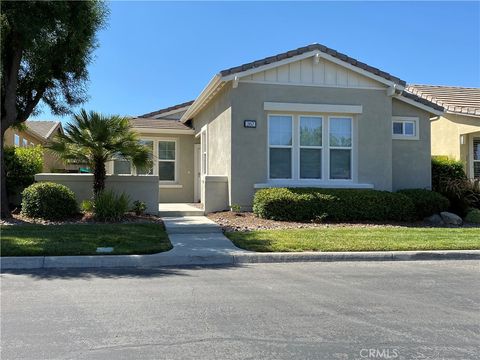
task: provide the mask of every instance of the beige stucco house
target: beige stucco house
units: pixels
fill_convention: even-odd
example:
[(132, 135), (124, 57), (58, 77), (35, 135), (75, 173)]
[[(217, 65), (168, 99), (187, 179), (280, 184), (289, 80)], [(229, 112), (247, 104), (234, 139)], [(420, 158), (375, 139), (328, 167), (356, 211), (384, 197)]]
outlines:
[[(29, 147), (39, 145), (45, 145), (50, 141), (51, 141), (56, 134), (63, 132), (61, 122), (55, 121), (26, 121), (24, 124), (24, 129), (20, 130), (13, 128), (7, 129), (4, 135), (4, 142), (5, 146)], [(51, 153), (47, 151), (44, 151), (43, 167), (43, 171), (48, 172), (55, 170), (64, 169), (65, 167), (62, 161), (61, 161)]]
[(443, 86), (419, 85), (408, 85), (407, 91), (441, 106), (445, 109), (443, 115), (432, 118), (431, 127), (432, 136), (431, 145), (432, 155), (439, 155), (448, 156), (457, 160), (461, 160), (465, 165), (466, 174), (471, 178), (480, 178), (480, 88), (470, 88)]
[[(368, 188), (391, 191), (406, 188), (431, 188), (430, 154), (431, 140), (430, 127), (431, 119), (442, 115), (443, 107), (405, 91), (406, 83), (399, 78), (319, 44), (308, 46), (221, 71), (215, 75), (195, 100), (146, 114), (132, 119), (133, 127), (138, 131), (143, 142), (152, 149), (153, 168), (148, 172), (159, 177), (159, 202), (202, 202), (206, 212), (224, 209), (234, 204), (247, 208), (251, 207), (254, 193), (257, 189), (283, 186), (337, 188)], [(125, 161), (119, 160), (108, 165), (111, 174), (140, 174)]]

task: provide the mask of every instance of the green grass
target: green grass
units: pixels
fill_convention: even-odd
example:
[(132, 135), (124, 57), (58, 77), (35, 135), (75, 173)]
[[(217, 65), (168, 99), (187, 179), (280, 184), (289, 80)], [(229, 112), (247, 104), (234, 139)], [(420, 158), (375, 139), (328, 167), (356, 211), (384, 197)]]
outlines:
[(67, 255), (99, 255), (96, 251), (97, 247), (114, 247), (114, 252), (109, 254), (149, 254), (170, 250), (172, 246), (164, 229), (161, 224), (89, 224), (87, 225), (54, 225), (46, 226), (38, 225), (16, 226), (0, 226), (0, 232), (1, 256), (44, 256)]
[(225, 235), (238, 247), (248, 250), (260, 252), (313, 251), (379, 251), (424, 250), (453, 250), (480, 249), (480, 228), (416, 228), (412, 227), (398, 228), (392, 227), (376, 228), (347, 227), (343, 228), (337, 227), (329, 228), (276, 230), (268, 230), (248, 232), (230, 232)]

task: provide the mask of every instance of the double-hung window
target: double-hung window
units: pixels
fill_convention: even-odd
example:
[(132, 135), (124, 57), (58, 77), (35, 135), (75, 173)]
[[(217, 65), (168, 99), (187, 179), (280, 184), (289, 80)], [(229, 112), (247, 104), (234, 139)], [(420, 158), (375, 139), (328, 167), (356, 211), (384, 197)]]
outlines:
[(149, 149), (149, 159), (151, 162), (150, 166), (147, 168), (141, 168), (143, 169), (137, 168), (136, 170), (136, 174), (139, 175), (152, 175), (154, 170), (153, 167), (153, 161), (152, 163), (153, 158), (154, 144), (153, 140), (140, 140), (139, 143)]
[(292, 166), (293, 134), (293, 116), (277, 115), (271, 115), (268, 120), (269, 124), (269, 157), (270, 161), (269, 168), (269, 175), (270, 179), (292, 179)]
[(20, 145), (20, 136), (16, 134), (14, 134), (14, 146), (19, 147)]
[(158, 143), (158, 169), (159, 181), (170, 182), (176, 181), (176, 158), (177, 156), (176, 141), (172, 140), (160, 140)]
[(419, 139), (418, 128), (418, 118), (406, 117), (393, 117), (392, 122), (392, 139), (404, 139), (415, 140)]
[(300, 148), (300, 179), (322, 179), (322, 128), (323, 118), (314, 116), (299, 116), (300, 138), (299, 144)]
[(330, 175), (330, 179), (352, 179), (352, 119), (345, 117), (329, 117), (329, 151)]
[(113, 174), (118, 175), (131, 175), (132, 173), (132, 168), (131, 163), (130, 161), (119, 156), (116, 156), (113, 161)]

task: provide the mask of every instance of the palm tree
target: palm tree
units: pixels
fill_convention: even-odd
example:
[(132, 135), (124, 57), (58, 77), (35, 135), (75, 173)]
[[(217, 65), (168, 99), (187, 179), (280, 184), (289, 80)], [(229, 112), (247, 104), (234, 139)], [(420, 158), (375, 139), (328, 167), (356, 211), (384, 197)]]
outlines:
[(79, 162), (88, 164), (93, 170), (94, 176), (93, 192), (95, 196), (105, 189), (106, 170), (105, 166), (106, 162), (118, 157), (131, 161), (136, 168), (144, 169), (150, 166), (149, 149), (140, 144), (136, 134), (131, 128), (129, 118), (117, 116), (105, 116), (96, 112), (88, 112), (83, 109), (73, 116), (73, 122), (66, 125), (64, 134), (58, 134), (48, 146), (49, 150), (53, 152), (66, 162)]

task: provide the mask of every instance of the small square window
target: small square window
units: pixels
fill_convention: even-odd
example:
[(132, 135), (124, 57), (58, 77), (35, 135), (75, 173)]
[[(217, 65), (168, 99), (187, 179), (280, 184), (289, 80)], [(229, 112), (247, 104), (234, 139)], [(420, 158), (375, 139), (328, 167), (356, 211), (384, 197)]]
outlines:
[(405, 118), (399, 117), (392, 121), (392, 131), (393, 139), (409, 139), (414, 140), (418, 139), (418, 132), (417, 128), (418, 126), (418, 118), (411, 119), (413, 118)]

